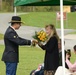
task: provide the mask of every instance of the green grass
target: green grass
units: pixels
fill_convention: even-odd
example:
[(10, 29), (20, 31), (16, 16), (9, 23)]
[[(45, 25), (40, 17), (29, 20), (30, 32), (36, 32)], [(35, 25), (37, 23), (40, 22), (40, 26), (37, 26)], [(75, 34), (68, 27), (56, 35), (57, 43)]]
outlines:
[[(20, 51), (19, 49), (20, 55), (19, 54), (20, 57), (20, 61), (18, 65), (17, 71), (17, 75), (29, 75), (29, 74), (31, 71), (32, 70), (37, 68), (38, 66), (38, 64), (42, 63), (44, 59), (44, 53), (45, 55), (44, 51), (43, 51), (39, 48), (35, 47), (31, 47), (24, 46), (20, 47)], [(0, 63), (0, 75), (5, 75), (5, 65), (1, 60)], [(4, 50), (4, 46), (2, 45), (0, 45), (0, 60), (1, 58)], [(71, 60), (72, 64), (75, 60), (76, 59), (76, 55), (72, 52)]]
[(31, 26), (43, 27), (47, 24), (56, 22), (53, 20), (56, 20), (54, 16), (55, 16), (57, 15), (53, 12), (32, 12), (27, 14), (21, 15), (22, 19), (25, 23), (26, 25)]
[[(17, 74), (18, 75), (29, 75), (29, 74), (31, 71), (32, 70), (37, 68), (40, 63), (43, 63), (44, 55), (44, 50), (43, 52), (40, 48), (34, 47), (26, 47), (24, 46), (19, 48), (21, 49), (19, 50), (20, 54), (20, 61), (18, 65)], [(0, 63), (0, 75), (5, 75), (5, 65), (1, 60)], [(4, 50), (4, 46), (2, 45), (0, 45), (0, 60), (1, 58)]]
[(76, 29), (76, 12), (72, 12), (74, 13), (68, 13), (67, 16), (67, 20), (68, 28)]
[[(60, 21), (57, 21), (57, 25), (56, 22), (56, 12), (31, 12), (27, 14), (19, 15), (21, 16), (23, 21), (24, 21), (26, 25), (31, 26), (39, 27), (43, 27), (48, 24), (52, 24), (56, 25), (57, 28), (60, 28)], [(67, 16), (67, 21), (68, 22), (64, 21), (64, 27), (67, 28), (72, 29), (76, 29), (76, 24), (75, 26), (76, 22), (76, 12), (72, 12), (74, 13), (68, 13)], [(66, 24), (67, 24), (67, 25), (66, 26)]]
[(3, 38), (3, 34), (0, 34), (0, 40), (4, 39)]

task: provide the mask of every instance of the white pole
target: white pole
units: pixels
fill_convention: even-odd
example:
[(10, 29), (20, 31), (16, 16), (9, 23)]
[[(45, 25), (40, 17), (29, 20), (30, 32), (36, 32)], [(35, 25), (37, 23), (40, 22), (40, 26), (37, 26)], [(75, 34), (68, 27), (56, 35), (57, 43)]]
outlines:
[(17, 10), (15, 6), (14, 8), (14, 16), (18, 15), (17, 14)]
[(63, 70), (63, 75), (65, 75), (65, 60), (64, 47), (64, 28), (63, 15), (63, 0), (60, 0), (60, 7), (61, 19), (60, 18), (61, 22), (61, 37), (62, 49), (62, 58)]
[(66, 12), (66, 27), (67, 29), (68, 27), (68, 17), (67, 16), (68, 16)]
[(57, 11), (56, 13), (56, 29), (57, 27)]

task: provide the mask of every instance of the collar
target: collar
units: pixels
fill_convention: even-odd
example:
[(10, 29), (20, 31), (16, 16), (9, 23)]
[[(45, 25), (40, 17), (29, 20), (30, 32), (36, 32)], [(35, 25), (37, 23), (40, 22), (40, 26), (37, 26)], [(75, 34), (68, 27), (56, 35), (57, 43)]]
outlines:
[(10, 26), (14, 31), (16, 31), (14, 27)]

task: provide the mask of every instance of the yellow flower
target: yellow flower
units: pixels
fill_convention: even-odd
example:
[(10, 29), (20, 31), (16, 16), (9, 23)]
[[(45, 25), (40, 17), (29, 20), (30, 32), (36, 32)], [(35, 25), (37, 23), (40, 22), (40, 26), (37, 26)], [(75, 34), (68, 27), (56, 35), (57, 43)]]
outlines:
[(37, 37), (40, 39), (40, 36)]
[(34, 38), (41, 42), (45, 42), (47, 38), (46, 33), (46, 32), (42, 30), (40, 31), (35, 33), (35, 34)]
[(46, 36), (46, 33), (44, 31), (43, 35)]
[(40, 40), (42, 41), (43, 39), (41, 36)]
[(45, 38), (44, 34), (43, 36), (42, 34), (41, 38)]
[(37, 35), (40, 35), (40, 32), (37, 32)]
[(44, 38), (45, 41), (47, 38)]
[(39, 35), (40, 36), (42, 36), (41, 32)]
[(45, 40), (46, 39), (42, 39), (43, 43)]
[(42, 34), (45, 32), (43, 30), (39, 32)]

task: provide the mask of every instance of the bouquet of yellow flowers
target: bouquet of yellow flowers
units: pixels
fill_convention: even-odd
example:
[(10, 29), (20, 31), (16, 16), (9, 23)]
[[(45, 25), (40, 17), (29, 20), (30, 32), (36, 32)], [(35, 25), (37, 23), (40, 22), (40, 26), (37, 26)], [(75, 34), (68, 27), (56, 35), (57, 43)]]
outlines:
[(42, 30), (38, 32), (35, 32), (35, 36), (34, 34), (33, 38), (40, 42), (45, 42), (47, 40), (47, 36), (45, 31)]

